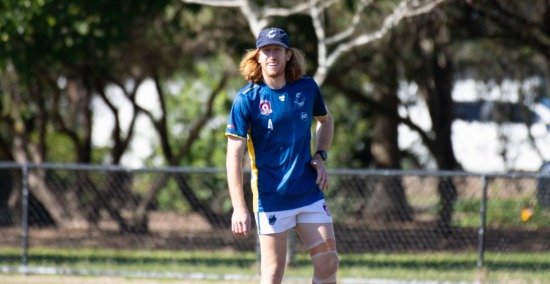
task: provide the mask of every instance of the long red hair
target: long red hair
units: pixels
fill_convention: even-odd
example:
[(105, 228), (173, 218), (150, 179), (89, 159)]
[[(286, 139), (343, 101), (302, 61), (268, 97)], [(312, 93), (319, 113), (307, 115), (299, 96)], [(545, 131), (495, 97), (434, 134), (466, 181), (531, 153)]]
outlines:
[[(240, 71), (245, 80), (259, 84), (263, 79), (261, 65), (258, 63), (257, 56), (259, 49), (255, 49), (251, 50), (247, 50), (242, 59), (240, 63)], [(285, 77), (286, 81), (291, 83), (296, 81), (305, 75), (306, 65), (305, 57), (302, 51), (298, 49), (294, 48), (289, 48), (292, 52), (291, 59), (287, 62), (285, 70)]]

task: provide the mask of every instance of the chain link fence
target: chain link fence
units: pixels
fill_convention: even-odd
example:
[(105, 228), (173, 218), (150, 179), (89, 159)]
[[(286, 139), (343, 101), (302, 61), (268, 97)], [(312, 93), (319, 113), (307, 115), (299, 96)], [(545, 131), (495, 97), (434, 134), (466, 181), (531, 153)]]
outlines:
[[(38, 266), (69, 267), (72, 261), (87, 251), (174, 251), (191, 254), (195, 251), (210, 251), (214, 256), (229, 251), (254, 253), (257, 249), (256, 238), (236, 238), (230, 231), (231, 206), (226, 183), (225, 169), (155, 168), (137, 169), (109, 166), (50, 164), (26, 164), (0, 163), (0, 264), (4, 271), (26, 271)], [(326, 195), (328, 204), (335, 222), (339, 253), (344, 260), (347, 254), (375, 253), (406, 253), (411, 255), (435, 252), (471, 252), (476, 255), (469, 265), (483, 266), (485, 253), (547, 252), (550, 258), (550, 188), (548, 172), (483, 175), (460, 172), (417, 171), (331, 170), (331, 186)], [(88, 263), (120, 261), (120, 253), (105, 253), (100, 260), (88, 259)], [(294, 253), (306, 252), (300, 242), (289, 244), (289, 264), (294, 260)], [(251, 258), (236, 260), (243, 267), (251, 265)], [(245, 186), (249, 188), (249, 174), (245, 173)], [(148, 262), (146, 255), (139, 261)], [(246, 196), (250, 205), (252, 196)], [(539, 269), (550, 269), (544, 265)]]

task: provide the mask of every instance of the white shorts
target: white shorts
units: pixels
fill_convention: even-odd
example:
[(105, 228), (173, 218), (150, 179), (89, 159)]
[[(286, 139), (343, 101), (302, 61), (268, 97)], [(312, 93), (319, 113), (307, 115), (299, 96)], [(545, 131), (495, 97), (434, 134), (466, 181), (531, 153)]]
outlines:
[(299, 223), (333, 223), (331, 215), (324, 199), (322, 199), (314, 203), (300, 208), (288, 210), (271, 212), (256, 212), (256, 222), (258, 229), (258, 234), (268, 234), (284, 232), (294, 227)]

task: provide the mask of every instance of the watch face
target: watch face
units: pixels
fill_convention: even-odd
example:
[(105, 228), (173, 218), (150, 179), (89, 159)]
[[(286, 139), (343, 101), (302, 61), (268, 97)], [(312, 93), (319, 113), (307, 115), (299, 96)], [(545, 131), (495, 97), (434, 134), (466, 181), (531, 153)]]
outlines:
[(321, 158), (324, 160), (328, 159), (327, 158), (327, 155), (326, 151), (321, 150), (316, 153), (320, 154)]

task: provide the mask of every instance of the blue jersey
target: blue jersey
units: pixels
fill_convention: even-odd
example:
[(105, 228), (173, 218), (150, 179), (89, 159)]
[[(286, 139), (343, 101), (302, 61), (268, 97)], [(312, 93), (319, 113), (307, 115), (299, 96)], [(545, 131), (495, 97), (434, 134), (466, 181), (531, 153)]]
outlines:
[(318, 86), (312, 78), (304, 77), (293, 83), (287, 83), (282, 89), (276, 90), (271, 89), (263, 83), (258, 84), (250, 83), (244, 88), (240, 90), (233, 103), (226, 131), (226, 136), (234, 136), (247, 139), (248, 151), (251, 159), (252, 181), (251, 185), (255, 212), (266, 212), (288, 210), (305, 206), (324, 198), (323, 194), (316, 182), (316, 171), (310, 164), (312, 157), (311, 131), (312, 121), (315, 116), (324, 116), (328, 114)]

